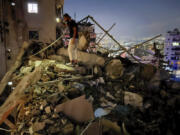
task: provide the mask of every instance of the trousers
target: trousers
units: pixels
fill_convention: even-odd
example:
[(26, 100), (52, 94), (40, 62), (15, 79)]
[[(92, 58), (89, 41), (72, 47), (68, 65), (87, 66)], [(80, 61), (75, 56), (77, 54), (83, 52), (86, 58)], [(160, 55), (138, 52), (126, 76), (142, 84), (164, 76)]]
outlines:
[(75, 60), (77, 60), (77, 51), (78, 41), (79, 43), (78, 38), (77, 40), (76, 38), (74, 43), (72, 43), (72, 37), (69, 42), (68, 49), (69, 58), (71, 62)]

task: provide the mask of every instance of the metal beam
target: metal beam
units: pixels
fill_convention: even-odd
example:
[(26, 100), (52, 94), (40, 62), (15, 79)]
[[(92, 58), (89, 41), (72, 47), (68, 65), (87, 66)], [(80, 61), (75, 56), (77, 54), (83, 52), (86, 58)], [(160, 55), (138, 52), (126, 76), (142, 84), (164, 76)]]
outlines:
[(102, 30), (116, 43), (120, 48), (126, 52), (135, 60), (140, 63), (140, 61), (134, 57), (131, 53), (129, 53), (127, 49), (123, 46), (110, 34), (95, 20), (92, 16), (86, 16), (89, 18)]
[[(108, 33), (104, 33), (104, 34), (97, 43), (97, 45), (100, 43), (107, 34)], [(108, 32), (117, 24), (115, 23), (106, 31)]]

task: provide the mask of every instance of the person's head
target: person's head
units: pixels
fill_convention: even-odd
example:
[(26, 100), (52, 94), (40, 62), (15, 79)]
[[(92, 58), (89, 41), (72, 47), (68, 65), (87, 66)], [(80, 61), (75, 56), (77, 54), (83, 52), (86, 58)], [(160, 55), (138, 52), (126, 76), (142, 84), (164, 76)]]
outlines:
[(72, 18), (68, 15), (70, 14), (65, 13), (63, 16), (64, 21), (68, 21)]

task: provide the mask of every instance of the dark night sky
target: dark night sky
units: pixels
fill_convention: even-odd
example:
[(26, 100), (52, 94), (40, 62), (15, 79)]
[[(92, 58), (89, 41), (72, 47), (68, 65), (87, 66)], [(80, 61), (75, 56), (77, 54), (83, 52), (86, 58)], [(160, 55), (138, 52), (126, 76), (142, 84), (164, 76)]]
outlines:
[(149, 37), (158, 34), (162, 33), (163, 35), (166, 31), (176, 28), (174, 27), (180, 28), (180, 0), (65, 0), (64, 12), (69, 13), (74, 19), (74, 13), (76, 13), (76, 20), (79, 20), (83, 18), (88, 15), (93, 16), (103, 27), (108, 29), (115, 21), (116, 25), (111, 32), (114, 36), (120, 40), (132, 39)]

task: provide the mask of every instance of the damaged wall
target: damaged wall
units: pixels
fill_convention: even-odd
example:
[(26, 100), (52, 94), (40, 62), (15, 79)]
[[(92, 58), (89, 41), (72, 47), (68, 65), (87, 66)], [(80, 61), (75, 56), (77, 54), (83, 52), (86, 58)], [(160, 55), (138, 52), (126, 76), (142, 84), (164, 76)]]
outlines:
[(38, 7), (38, 13), (28, 13), (28, 3), (32, 3), (32, 1), (26, 0), (28, 1), (24, 3), (24, 7), (25, 19), (27, 20), (28, 30), (29, 31), (38, 31), (39, 33), (39, 41), (47, 42), (51, 42), (51, 41), (56, 39), (56, 19), (55, 0), (49, 0), (43, 1), (45, 0), (39, 0), (37, 1)]
[[(0, 81), (6, 71), (8, 71), (14, 62), (16, 57), (23, 42), (26, 41), (32, 40), (39, 41), (45, 43), (50, 43), (54, 40), (56, 39), (56, 27), (57, 25), (56, 20), (56, 16), (58, 16), (62, 13), (63, 5), (61, 5), (62, 9), (58, 9), (60, 8), (56, 6), (56, 4), (60, 5), (60, 4), (65, 2), (57, 3), (57, 0), (15, 0), (13, 1), (13, 5), (10, 1), (2, 0), (0, 1), (3, 2), (3, 7), (1, 11), (1, 15), (5, 16), (0, 18), (0, 22), (7, 22), (8, 24), (8, 32), (4, 32), (5, 34), (5, 38), (7, 42), (4, 42), (1, 47), (0, 55), (3, 60), (4, 60), (0, 68)], [(28, 10), (28, 4), (31, 3), (37, 3), (38, 11), (37, 13), (29, 13)], [(31, 37), (30, 39), (30, 31), (34, 32), (35, 30), (36, 35), (38, 32), (38, 39), (33, 38)], [(33, 8), (30, 10), (34, 10), (34, 6)], [(60, 12), (56, 11), (60, 10)]]

